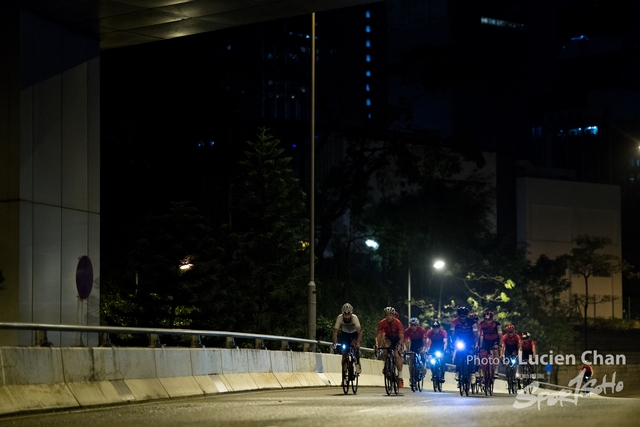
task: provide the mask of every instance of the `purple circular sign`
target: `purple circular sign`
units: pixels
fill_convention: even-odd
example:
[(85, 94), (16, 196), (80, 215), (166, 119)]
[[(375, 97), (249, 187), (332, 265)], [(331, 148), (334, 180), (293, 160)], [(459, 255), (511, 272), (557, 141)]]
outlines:
[(82, 256), (79, 260), (77, 267), (76, 274), (76, 284), (78, 295), (81, 299), (87, 299), (91, 292), (93, 284), (93, 271), (92, 264), (88, 256)]

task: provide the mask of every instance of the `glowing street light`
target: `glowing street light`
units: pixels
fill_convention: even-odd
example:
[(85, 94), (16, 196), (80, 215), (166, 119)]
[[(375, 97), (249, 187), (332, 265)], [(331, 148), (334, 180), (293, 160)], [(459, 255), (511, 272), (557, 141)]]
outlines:
[[(441, 283), (439, 296), (438, 311), (438, 320), (440, 320), (441, 316), (441, 308), (442, 292), (443, 286), (444, 276), (441, 276)], [(433, 266), (436, 270), (442, 270), (445, 266), (445, 262), (441, 260), (436, 260)]]
[(365, 242), (365, 245), (373, 249), (373, 250), (377, 250), (379, 248), (379, 244), (376, 241), (371, 239), (367, 239)]

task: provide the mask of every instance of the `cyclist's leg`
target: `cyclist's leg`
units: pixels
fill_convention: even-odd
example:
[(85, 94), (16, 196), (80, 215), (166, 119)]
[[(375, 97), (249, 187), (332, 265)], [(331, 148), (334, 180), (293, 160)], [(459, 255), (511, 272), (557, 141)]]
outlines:
[(359, 375), (361, 373), (360, 356), (360, 350), (359, 348), (355, 348), (357, 341), (357, 336), (351, 340), (351, 346), (354, 347), (354, 355), (356, 359), (356, 370)]

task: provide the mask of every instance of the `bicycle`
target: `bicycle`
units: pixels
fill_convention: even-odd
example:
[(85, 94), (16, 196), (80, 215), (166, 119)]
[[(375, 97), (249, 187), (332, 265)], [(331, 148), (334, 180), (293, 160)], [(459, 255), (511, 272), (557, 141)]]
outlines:
[[(459, 366), (458, 379), (458, 386), (461, 397), (464, 395), (469, 396), (469, 390), (471, 386), (471, 376), (474, 364), (473, 356), (470, 361), (468, 356), (473, 354), (470, 349), (466, 349), (466, 344), (462, 341), (456, 341), (456, 348), (458, 352), (462, 352), (462, 356), (457, 356)], [(461, 357), (465, 358), (461, 359)]]
[(424, 383), (424, 377), (422, 373), (423, 365), (421, 362), (421, 354), (409, 351), (404, 354), (409, 355), (414, 355), (413, 360), (409, 368), (410, 374), (410, 385), (413, 392), (417, 391), (422, 392)]
[(523, 382), (523, 389), (524, 393), (530, 392), (530, 390), (528, 386), (533, 382), (533, 380), (536, 376), (534, 369), (534, 368), (531, 364), (527, 363), (526, 362), (523, 366), (523, 376), (522, 374)]
[(485, 356), (480, 358), (482, 369), (483, 387), (483, 391), (486, 396), (493, 395), (494, 379), (494, 371), (491, 361), (491, 353), (487, 353)]
[(359, 375), (356, 368), (357, 366), (357, 359), (355, 355), (355, 349), (353, 345), (349, 345), (348, 351), (345, 344), (342, 344), (342, 350), (346, 350), (346, 360), (347, 369), (346, 373), (343, 367), (342, 374), (342, 386), (344, 394), (348, 394), (350, 387), (354, 395), (357, 394), (358, 388), (358, 381)]
[(382, 347), (378, 350), (387, 350), (387, 354), (384, 363), (385, 385), (385, 390), (388, 396), (393, 392), (397, 395), (398, 393), (398, 380), (399, 376), (395, 361), (394, 351), (394, 347)]
[(506, 370), (507, 387), (508, 387), (509, 394), (513, 394), (516, 395), (518, 390), (518, 383), (516, 374), (517, 370), (517, 358), (512, 356), (508, 358), (508, 364)]
[(431, 354), (432, 358), (430, 360), (431, 365), (432, 380), (434, 392), (442, 392), (442, 384), (444, 381), (444, 374), (445, 372), (443, 355), (441, 351), (437, 351), (433, 354)]

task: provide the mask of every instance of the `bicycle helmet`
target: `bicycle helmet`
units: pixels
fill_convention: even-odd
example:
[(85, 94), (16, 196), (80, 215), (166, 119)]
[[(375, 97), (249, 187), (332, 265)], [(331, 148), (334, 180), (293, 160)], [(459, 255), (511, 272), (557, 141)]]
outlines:
[(493, 319), (494, 315), (494, 313), (488, 309), (484, 311), (484, 319), (491, 320)]
[(385, 315), (385, 316), (391, 314), (395, 315), (395, 309), (392, 307), (385, 307), (383, 311)]
[(435, 320), (437, 321), (433, 321), (431, 325), (433, 329), (434, 328), (439, 328), (441, 326), (439, 321)]
[(513, 325), (508, 325), (506, 328), (507, 332), (509, 332), (510, 333), (515, 331), (515, 326)]
[(469, 314), (469, 309), (465, 307), (459, 307), (457, 310), (458, 317), (459, 316), (468, 316)]
[(531, 338), (531, 334), (527, 332), (525, 332), (523, 333), (521, 338), (524, 339), (529, 339)]
[(342, 307), (342, 313), (345, 314), (352, 314), (353, 312), (353, 308), (351, 304), (347, 303), (345, 303)]
[(420, 324), (419, 320), (417, 319), (419, 318), (413, 317), (410, 320), (410, 325), (414, 325), (419, 326)]

